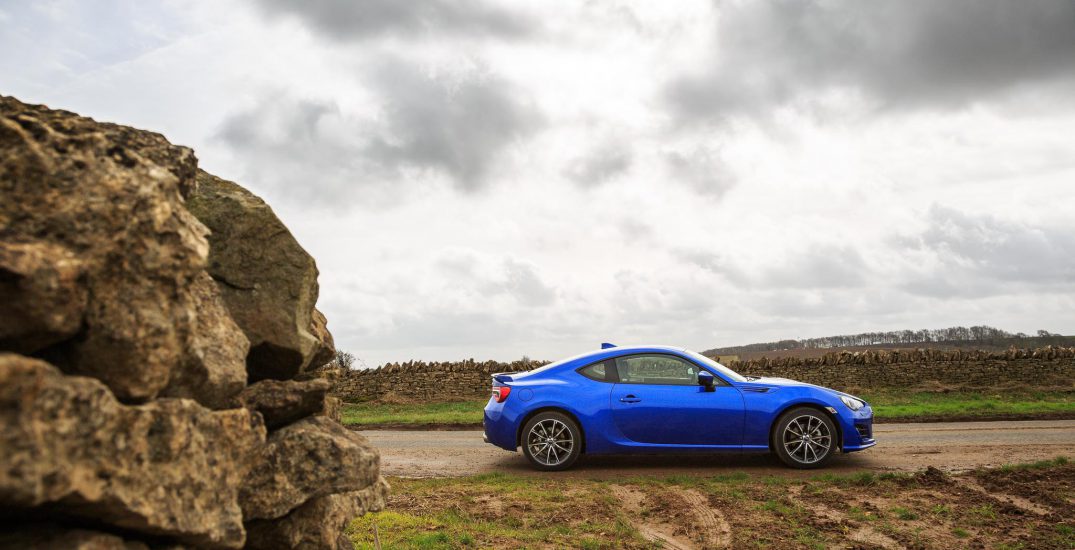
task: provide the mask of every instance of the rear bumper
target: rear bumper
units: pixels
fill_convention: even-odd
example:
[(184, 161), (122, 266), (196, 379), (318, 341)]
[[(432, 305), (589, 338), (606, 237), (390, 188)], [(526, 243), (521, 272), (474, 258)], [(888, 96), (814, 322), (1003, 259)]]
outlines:
[(516, 425), (513, 414), (506, 414), (504, 403), (497, 403), (491, 400), (485, 409), (483, 419), (483, 441), (506, 450), (515, 451), (517, 447), (516, 434)]

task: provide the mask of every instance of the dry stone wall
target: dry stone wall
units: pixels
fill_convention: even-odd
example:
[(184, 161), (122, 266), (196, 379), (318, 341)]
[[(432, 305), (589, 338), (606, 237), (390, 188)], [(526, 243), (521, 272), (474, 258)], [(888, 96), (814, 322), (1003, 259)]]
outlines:
[[(1041, 387), (1061, 387), (1075, 390), (1075, 348), (1048, 347), (1037, 349), (1012, 349), (1002, 352), (955, 350), (874, 350), (859, 352), (835, 352), (814, 358), (767, 358), (733, 363), (728, 366), (745, 375), (789, 378), (848, 391), (878, 388), (978, 387), (983, 388), (1022, 384)], [(332, 384), (332, 394), (347, 402), (357, 402), (382, 399), (412, 399), (450, 401), (482, 398), (490, 392), (490, 377), (493, 373), (527, 370), (546, 363), (506, 363), (468, 360), (461, 362), (412, 362), (386, 365), (376, 369), (346, 371), (327, 369), (327, 375)]]
[(338, 424), (338, 401), (326, 395), (331, 385), (313, 372), (335, 354), (325, 318), (314, 307), (318, 294), (316, 265), (263, 201), (243, 188), (200, 171), (192, 150), (172, 145), (160, 134), (109, 124), (0, 96), (0, 510), (0, 548), (351, 548), (342, 531), (350, 518), (384, 507), (388, 486), (380, 476), (379, 455), (364, 437)]

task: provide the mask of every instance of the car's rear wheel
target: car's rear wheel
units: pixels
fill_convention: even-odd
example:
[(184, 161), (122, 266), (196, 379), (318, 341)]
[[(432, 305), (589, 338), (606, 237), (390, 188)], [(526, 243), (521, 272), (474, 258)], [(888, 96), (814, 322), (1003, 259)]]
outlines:
[(799, 407), (788, 411), (780, 417), (773, 432), (772, 448), (782, 462), (791, 467), (803, 469), (819, 468), (828, 462), (835, 453), (837, 445), (837, 436), (836, 427), (828, 416), (819, 410), (807, 407)]
[(580, 455), (582, 444), (581, 430), (571, 418), (562, 413), (551, 411), (537, 414), (526, 423), (522, 432), (521, 443), (524, 454), (534, 468), (546, 471), (564, 470), (572, 466)]

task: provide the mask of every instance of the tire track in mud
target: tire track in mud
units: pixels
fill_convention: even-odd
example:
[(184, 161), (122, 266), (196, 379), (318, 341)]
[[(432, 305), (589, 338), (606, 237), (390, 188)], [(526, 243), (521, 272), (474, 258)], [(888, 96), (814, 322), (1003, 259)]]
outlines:
[(802, 486), (794, 486), (789, 488), (788, 499), (816, 516), (853, 529), (848, 531), (846, 536), (849, 540), (866, 546), (877, 547), (887, 550), (897, 550), (905, 548), (905, 546), (870, 526), (865, 524), (858, 525), (842, 512), (820, 503), (810, 502), (801, 498)]
[(731, 546), (731, 528), (721, 512), (710, 505), (707, 497), (692, 489), (656, 489), (666, 496), (670, 496), (677, 500), (681, 509), (693, 512), (693, 518), (679, 518), (680, 522), (676, 523), (673, 518), (666, 518), (670, 521), (659, 521), (645, 516), (646, 504), (653, 496), (634, 486), (611, 485), (611, 492), (621, 502), (628, 513), (631, 524), (647, 539), (661, 543), (666, 548), (677, 550), (693, 550), (705, 548), (726, 548)]
[(960, 477), (956, 478), (952, 478), (956, 484), (974, 492), (978, 493), (1001, 504), (1005, 504), (1010, 505), (1027, 512), (1041, 516), (1047, 516), (1053, 513), (1052, 509), (1022, 497), (991, 490), (986, 488), (972, 478), (966, 477)]

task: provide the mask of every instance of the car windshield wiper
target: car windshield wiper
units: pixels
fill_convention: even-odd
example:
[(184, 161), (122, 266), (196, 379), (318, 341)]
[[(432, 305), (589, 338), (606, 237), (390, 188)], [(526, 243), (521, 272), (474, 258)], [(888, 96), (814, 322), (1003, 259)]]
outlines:
[(745, 379), (749, 381), (756, 380), (760, 379), (760, 377), (756, 376), (743, 375)]

